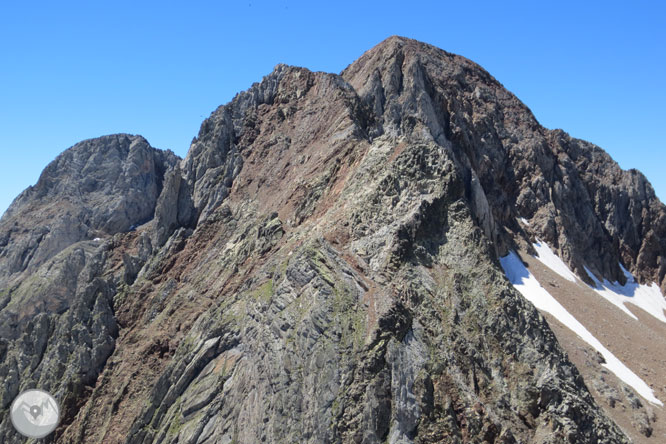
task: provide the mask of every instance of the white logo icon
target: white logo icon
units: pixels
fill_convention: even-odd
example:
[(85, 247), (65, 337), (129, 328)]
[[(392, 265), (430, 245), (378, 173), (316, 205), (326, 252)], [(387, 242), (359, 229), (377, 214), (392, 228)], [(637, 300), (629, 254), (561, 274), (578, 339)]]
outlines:
[(59, 421), (59, 408), (57, 403), (53, 397), (48, 393), (44, 391), (36, 389), (33, 389), (22, 392), (13, 402), (10, 409), (10, 417), (13, 425), (16, 430), (23, 435), (30, 438), (41, 438), (46, 436), (55, 430)]

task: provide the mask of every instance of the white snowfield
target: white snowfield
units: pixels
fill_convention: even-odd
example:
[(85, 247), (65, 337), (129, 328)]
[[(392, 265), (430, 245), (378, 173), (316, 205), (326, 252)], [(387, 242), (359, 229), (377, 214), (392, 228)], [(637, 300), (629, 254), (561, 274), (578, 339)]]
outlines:
[[(508, 279), (519, 292), (527, 299), (534, 304), (536, 308), (550, 314), (600, 353), (606, 361), (603, 365), (620, 379), (635, 390), (641, 396), (649, 402), (663, 407), (662, 402), (654, 396), (652, 389), (637, 375), (627, 367), (607, 349), (572, 315), (551, 295), (540, 285), (535, 276), (530, 273), (516, 253), (511, 251), (507, 256), (500, 258), (500, 262)], [(546, 255), (544, 260), (552, 263), (553, 259)], [(560, 259), (553, 254), (554, 258)]]
[[(617, 282), (611, 283), (607, 280), (599, 281), (590, 270), (585, 267), (587, 274), (595, 283), (593, 290), (634, 319), (639, 320), (624, 304), (631, 303), (642, 309), (662, 322), (666, 323), (666, 316), (664, 312), (666, 308), (666, 302), (657, 284), (645, 285), (638, 284), (632, 275), (620, 263), (619, 265), (628, 281), (623, 287)], [(579, 279), (568, 267), (550, 248), (547, 244), (538, 240), (533, 246), (537, 252), (537, 259), (553, 271), (569, 281), (575, 282)]]
[(537, 254), (536, 258), (553, 271), (565, 279), (572, 282), (576, 282), (577, 278), (576, 276), (562, 260), (554, 253), (546, 243), (542, 242), (537, 239), (537, 242), (533, 244)]
[(624, 305), (628, 303), (633, 304), (642, 309), (662, 322), (666, 323), (666, 317), (664, 313), (666, 309), (666, 301), (656, 283), (652, 283), (650, 286), (638, 284), (630, 273), (620, 264), (620, 266), (627, 279), (626, 285), (622, 286), (618, 282), (610, 283), (605, 279), (601, 283), (586, 267), (585, 269), (588, 275), (596, 284), (593, 290), (619, 308), (634, 319), (638, 318)]

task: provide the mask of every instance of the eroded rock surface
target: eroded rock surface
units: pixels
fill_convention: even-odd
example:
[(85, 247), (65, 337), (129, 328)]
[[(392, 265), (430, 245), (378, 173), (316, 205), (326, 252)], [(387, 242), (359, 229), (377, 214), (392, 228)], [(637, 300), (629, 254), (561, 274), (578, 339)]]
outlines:
[(152, 219), (157, 199), (161, 191), (165, 171), (175, 166), (179, 160), (174, 153), (153, 149), (143, 137), (120, 134), (83, 141), (64, 152), (43, 171), (37, 184), (27, 189), (17, 197), (1, 219), (0, 260), (0, 281), (7, 286), (12, 280), (12, 275), (25, 271), (34, 271), (43, 263), (71, 245), (83, 240), (90, 240), (126, 231)]
[[(70, 443), (253, 443), (257, 442), (366, 443), (492, 442), (499, 443), (627, 443), (623, 432), (603, 414), (541, 315), (506, 281), (496, 258), (535, 236), (546, 239), (577, 272), (587, 267), (609, 279), (620, 277), (618, 261), (644, 280), (657, 280), (664, 288), (665, 209), (640, 173), (622, 171), (601, 149), (540, 126), (528, 109), (479, 66), (465, 59), (412, 40), (392, 36), (337, 75), (282, 65), (206, 119), (185, 160), (153, 149), (141, 138), (121, 135), (81, 142), (48, 167), (37, 185), (23, 193), (0, 222), (1, 308), (0, 376), (1, 442), (22, 442), (7, 420), (7, 406), (18, 391), (36, 385), (55, 393), (66, 413), (51, 441)], [(46, 221), (55, 219), (65, 234), (55, 236)], [(530, 221), (529, 233), (515, 221), (521, 216)]]

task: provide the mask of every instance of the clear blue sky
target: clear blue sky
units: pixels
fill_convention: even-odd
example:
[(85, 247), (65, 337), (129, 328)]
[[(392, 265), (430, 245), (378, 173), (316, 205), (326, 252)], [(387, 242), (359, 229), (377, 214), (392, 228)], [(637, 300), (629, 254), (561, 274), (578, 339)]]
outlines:
[(251, 0), (237, 2), (163, 1), (1, 2), (0, 16), (0, 213), (26, 187), (35, 183), (42, 169), (63, 150), (83, 139), (121, 131), (145, 136), (154, 147), (169, 148), (183, 157), (205, 116), (272, 70), (278, 62), (338, 73), (365, 51), (392, 34), (419, 39), (478, 62), (530, 107), (543, 126), (560, 129), (595, 143), (607, 150), (625, 168), (639, 168), (650, 179), (662, 201), (666, 200), (666, 139), (666, 7), (655, 1), (497, 2), (450, 1), (426, 2), (363, 1), (314, 3), (282, 0), (267, 2)]

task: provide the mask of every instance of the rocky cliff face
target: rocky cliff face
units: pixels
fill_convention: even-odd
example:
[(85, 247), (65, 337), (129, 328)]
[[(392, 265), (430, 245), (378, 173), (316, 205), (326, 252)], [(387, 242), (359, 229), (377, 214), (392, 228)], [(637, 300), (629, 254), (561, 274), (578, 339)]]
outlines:
[[(540, 237), (556, 247), (561, 255), (575, 271), (584, 276), (584, 263), (597, 275), (624, 281), (618, 266), (619, 261), (645, 281), (657, 281), (665, 290), (666, 213), (644, 176), (635, 170), (624, 171), (601, 149), (587, 142), (571, 138), (560, 130), (549, 131), (540, 126), (529, 110), (485, 71), (466, 59), (417, 42), (396, 38), (368, 52), (341, 74), (358, 92), (363, 101), (373, 107), (387, 132), (397, 134), (417, 131), (441, 145), (450, 147), (470, 184), (468, 194), (472, 201), (482, 200), (476, 217), (490, 239), (495, 240), (506, 231), (517, 232), (516, 217), (526, 218)], [(485, 214), (484, 200), (488, 202), (489, 214)], [(505, 243), (497, 242), (500, 253)], [(476, 196), (485, 193), (485, 199)]]
[(161, 191), (165, 172), (176, 165), (178, 160), (175, 154), (154, 149), (142, 137), (119, 134), (81, 142), (63, 153), (44, 170), (37, 184), (21, 193), (10, 206), (0, 223), (0, 277), (2, 284), (8, 286), (14, 276), (26, 271), (33, 271), (66, 248), (80, 241), (92, 239), (125, 231), (153, 219), (156, 201)]
[[(56, 394), (65, 414), (51, 441), (68, 443), (439, 442), (575, 442), (580, 443), (627, 442), (623, 432), (602, 413), (543, 318), (505, 279), (497, 257), (537, 236), (549, 242), (579, 275), (584, 265), (602, 277), (622, 279), (619, 262), (645, 281), (657, 281), (665, 289), (666, 211), (641, 173), (622, 171), (600, 148), (541, 127), (527, 108), (480, 67), (463, 58), (408, 39), (392, 37), (366, 53), (338, 76), (283, 65), (206, 119), (185, 160), (152, 148), (140, 137), (118, 135), (87, 141), (70, 148), (45, 170), (38, 184), (21, 194), (0, 222), (0, 374), (1, 442), (21, 442), (6, 416), (9, 403), (20, 390), (36, 386)], [(521, 217), (531, 222), (529, 234), (516, 221)]]

